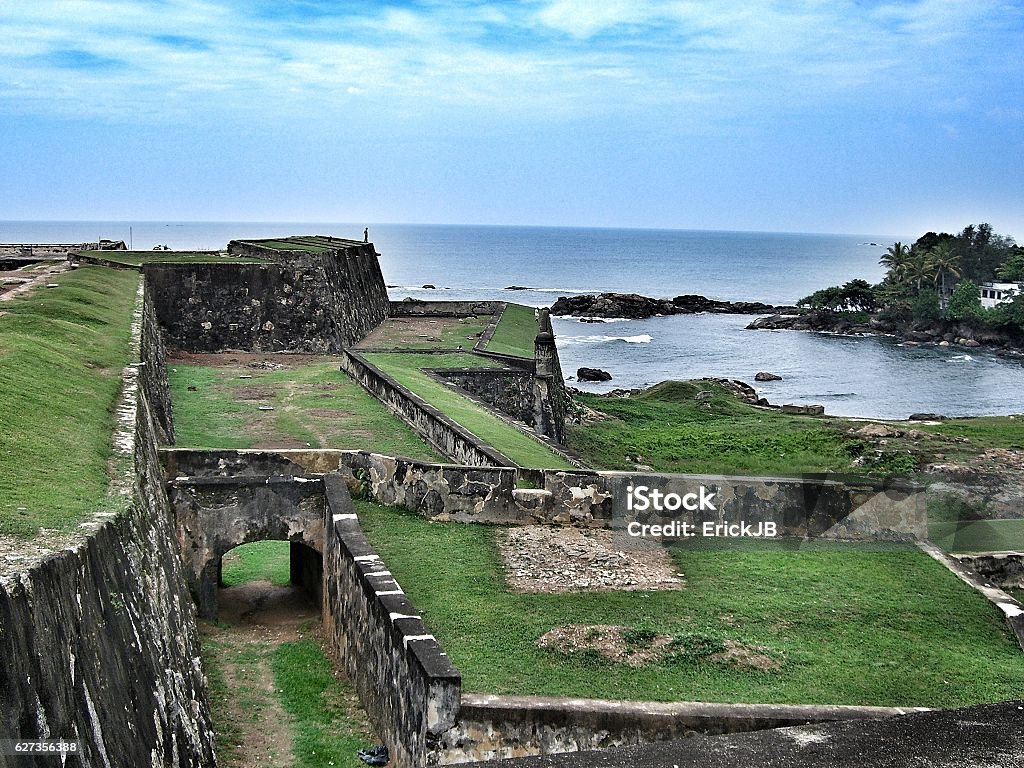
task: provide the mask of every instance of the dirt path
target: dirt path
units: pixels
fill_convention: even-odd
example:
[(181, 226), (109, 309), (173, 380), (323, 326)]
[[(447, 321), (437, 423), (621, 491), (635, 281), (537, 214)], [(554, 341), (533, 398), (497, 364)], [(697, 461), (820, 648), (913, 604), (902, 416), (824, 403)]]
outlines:
[(23, 294), (34, 289), (43, 283), (49, 283), (53, 276), (60, 274), (68, 270), (67, 262), (56, 262), (52, 265), (47, 266), (41, 271), (20, 271), (13, 273), (4, 273), (7, 278), (14, 279), (27, 278), (15, 286), (0, 286), (0, 301), (6, 301)]
[(317, 607), (303, 590), (295, 587), (276, 587), (265, 581), (258, 581), (220, 590), (220, 621), (217, 626), (206, 624), (202, 627), (205, 658), (211, 668), (211, 695), (215, 729), (225, 738), (219, 739), (219, 764), (224, 768), (290, 767), (295, 765), (292, 753), (292, 721), (281, 705), (275, 690), (271, 660), (275, 647), (311, 633), (319, 616)]

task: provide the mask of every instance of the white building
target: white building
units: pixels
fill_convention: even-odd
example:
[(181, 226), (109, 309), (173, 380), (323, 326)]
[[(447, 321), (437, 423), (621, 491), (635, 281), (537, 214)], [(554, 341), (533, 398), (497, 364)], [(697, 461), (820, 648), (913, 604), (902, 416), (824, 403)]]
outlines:
[(1024, 285), (1012, 282), (1006, 283), (987, 282), (981, 284), (980, 289), (982, 307), (987, 308), (992, 308), (1000, 304), (1005, 303), (1011, 300), (1013, 296), (1024, 290)]

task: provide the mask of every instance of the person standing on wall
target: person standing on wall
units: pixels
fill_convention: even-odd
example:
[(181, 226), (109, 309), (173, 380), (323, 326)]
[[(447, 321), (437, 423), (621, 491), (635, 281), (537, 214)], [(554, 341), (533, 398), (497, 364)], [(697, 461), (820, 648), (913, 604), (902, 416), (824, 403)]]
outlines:
[(364, 229), (364, 243), (368, 243), (368, 227), (367, 227), (365, 228)]

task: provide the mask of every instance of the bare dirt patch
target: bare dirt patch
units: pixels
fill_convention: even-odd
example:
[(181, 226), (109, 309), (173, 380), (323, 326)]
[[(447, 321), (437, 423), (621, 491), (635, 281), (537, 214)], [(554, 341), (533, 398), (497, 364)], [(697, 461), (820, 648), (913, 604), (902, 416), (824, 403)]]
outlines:
[(258, 385), (246, 385), (233, 388), (231, 392), (234, 399), (250, 401), (273, 399), (276, 395), (278, 388), (273, 385), (267, 384), (260, 384)]
[(537, 639), (537, 646), (570, 655), (591, 652), (610, 662), (623, 664), (635, 668), (674, 659), (690, 663), (703, 659), (718, 664), (759, 671), (776, 671), (782, 668), (782, 661), (772, 655), (766, 647), (730, 639), (718, 640), (699, 636), (685, 637), (616, 625), (594, 625), (572, 624), (552, 629)]
[(654, 542), (643, 542), (643, 548), (627, 552), (615, 549), (615, 534), (608, 530), (561, 528), (542, 526), (525, 526), (499, 531), (498, 544), (508, 584), (513, 591), (550, 593), (576, 591), (647, 590), (685, 589), (685, 579), (677, 570), (669, 553)]
[[(411, 346), (440, 346), (448, 331), (449, 345), (467, 348), (474, 346), (489, 318), (425, 317), (394, 317), (387, 319), (356, 345), (356, 349), (387, 349)], [(466, 333), (456, 333), (462, 329)]]
[(216, 367), (246, 367), (255, 370), (275, 370), (296, 368), (315, 363), (335, 361), (341, 362), (341, 357), (334, 355), (322, 355), (303, 353), (276, 353), (235, 351), (219, 353), (196, 353), (179, 350), (168, 350), (167, 362)]

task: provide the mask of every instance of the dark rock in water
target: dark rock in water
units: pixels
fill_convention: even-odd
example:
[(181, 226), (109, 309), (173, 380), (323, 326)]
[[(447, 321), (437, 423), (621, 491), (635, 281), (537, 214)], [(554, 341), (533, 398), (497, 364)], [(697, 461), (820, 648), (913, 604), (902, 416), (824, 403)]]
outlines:
[(531, 290), (529, 287), (516, 285), (511, 285), (513, 286), (508, 286), (504, 288), (504, 290), (515, 291)]
[(671, 300), (651, 298), (637, 294), (603, 293), (598, 295), (584, 295), (569, 297), (559, 297), (550, 310), (552, 315), (587, 317), (618, 317), (636, 319), (665, 315), (690, 314), (702, 312), (741, 314), (752, 314), (796, 310), (788, 307), (776, 307), (756, 302), (734, 302), (720, 301), (697, 295), (680, 295)]
[(577, 380), (581, 381), (600, 382), (612, 380), (612, 375), (605, 370), (593, 368), (582, 367), (577, 370)]
[(776, 381), (783, 380), (783, 377), (769, 372), (765, 372), (761, 371), (763, 372), (758, 372), (755, 376), (755, 381), (765, 382), (768, 381)]
[(400, 286), (392, 284), (386, 284), (386, 288), (390, 289), (399, 288)]
[(914, 421), (942, 421), (947, 420), (946, 416), (940, 414), (920, 412), (922, 413), (914, 413), (909, 416), (909, 420)]
[(598, 324), (606, 324), (605, 320), (598, 318), (580, 318), (579, 322), (583, 323)]
[(432, 284), (425, 284), (421, 287), (424, 289), (435, 289), (436, 291), (436, 286)]

